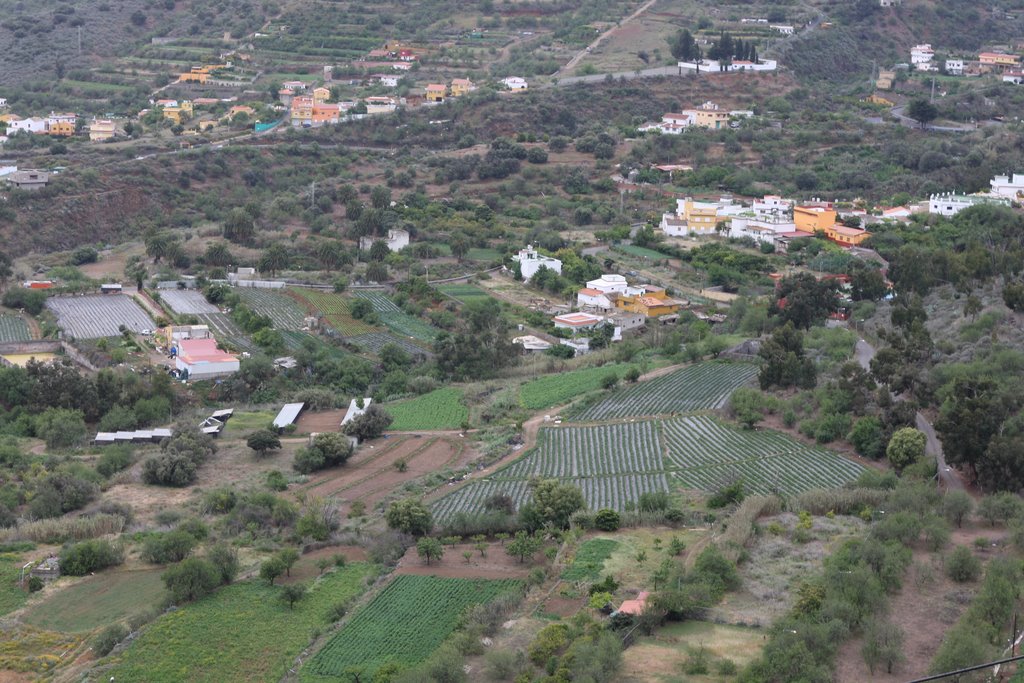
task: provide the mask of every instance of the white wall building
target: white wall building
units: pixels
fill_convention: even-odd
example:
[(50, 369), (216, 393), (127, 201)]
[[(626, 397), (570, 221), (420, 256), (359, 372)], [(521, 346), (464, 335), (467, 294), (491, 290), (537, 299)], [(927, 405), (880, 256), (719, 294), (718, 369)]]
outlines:
[(36, 134), (46, 133), (48, 125), (46, 119), (37, 117), (29, 117), (22, 119), (9, 121), (7, 126), (8, 136), (18, 132), (24, 132)]
[(614, 307), (613, 301), (615, 297), (596, 289), (590, 288), (583, 288), (578, 291), (577, 296), (577, 306), (582, 309), (604, 312), (611, 311)]
[(960, 59), (945, 59), (944, 68), (947, 74), (952, 75), (963, 75), (964, 67), (964, 61), (961, 57)]
[(1014, 200), (1019, 199), (1024, 193), (1024, 174), (1014, 174), (1010, 175), (996, 175), (990, 183), (992, 194)]
[(524, 281), (529, 281), (537, 272), (542, 266), (561, 274), (562, 265), (561, 261), (555, 258), (542, 255), (535, 250), (531, 244), (512, 257), (513, 261), (519, 262), (520, 270)]
[(934, 51), (930, 44), (921, 44), (912, 47), (910, 51), (911, 57), (911, 64), (913, 68), (921, 70), (930, 70), (931, 66), (931, 62), (934, 57)]
[(794, 35), (794, 26), (788, 25), (770, 25), (770, 29), (778, 32), (784, 35)]
[(702, 60), (699, 64), (692, 62), (678, 62), (677, 66), (680, 71), (690, 71), (715, 72), (756, 71), (773, 71), (777, 69), (777, 64), (776, 60), (762, 59), (755, 63), (744, 61), (734, 61), (722, 68), (717, 60)]
[(1008, 198), (983, 195), (959, 195), (950, 193), (930, 195), (928, 209), (929, 214), (936, 214), (948, 217), (953, 216), (962, 211), (973, 206), (984, 204), (993, 204), (1009, 206), (1010, 202)]
[(501, 80), (502, 84), (509, 90), (515, 91), (528, 89), (528, 83), (524, 78), (518, 77), (508, 77)]
[(360, 249), (365, 251), (370, 249), (375, 241), (381, 240), (385, 242), (389, 250), (396, 253), (410, 244), (410, 236), (407, 230), (401, 229), (389, 229), (386, 238), (382, 238), (373, 236), (361, 236), (359, 243)]
[(178, 370), (187, 370), (190, 380), (202, 380), (230, 375), (239, 370), (239, 361), (237, 357), (219, 349), (214, 339), (188, 339), (179, 341), (176, 346), (175, 365)]
[(603, 274), (600, 278), (593, 280), (587, 282), (587, 288), (600, 292), (605, 295), (620, 294), (631, 296), (641, 294), (645, 291), (643, 287), (637, 287), (629, 285), (625, 277), (617, 274)]

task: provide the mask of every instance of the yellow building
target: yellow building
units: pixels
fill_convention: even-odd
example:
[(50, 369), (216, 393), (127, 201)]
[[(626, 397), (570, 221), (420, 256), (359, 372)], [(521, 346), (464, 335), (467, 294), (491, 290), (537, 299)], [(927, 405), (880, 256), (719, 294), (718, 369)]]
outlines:
[(794, 221), (797, 231), (812, 233), (823, 231), (832, 226), (836, 223), (837, 214), (834, 210), (817, 207), (806, 207), (796, 206), (794, 209)]
[(426, 91), (425, 96), (427, 101), (434, 102), (440, 102), (444, 100), (447, 90), (446, 86), (442, 84), (428, 84), (426, 87)]
[(875, 83), (876, 88), (880, 90), (888, 90), (892, 89), (896, 76), (895, 71), (889, 70), (880, 70), (879, 75)]
[(642, 295), (619, 295), (615, 300), (615, 307), (621, 310), (641, 314), (649, 318), (666, 315), (677, 314), (683, 303), (669, 297), (664, 289), (656, 288), (650, 289)]
[(315, 104), (322, 104), (328, 102), (332, 96), (329, 89), (323, 86), (313, 89), (313, 99)]
[(89, 139), (92, 141), (102, 141), (112, 139), (115, 134), (115, 123), (111, 120), (106, 120), (94, 119), (89, 126)]
[(994, 53), (987, 52), (979, 54), (979, 63), (986, 66), (1013, 67), (1019, 66), (1020, 62), (1020, 57), (1016, 55), (1001, 53)]
[(451, 95), (454, 97), (458, 97), (466, 94), (476, 89), (475, 83), (468, 79), (453, 79), (451, 85)]
[(77, 115), (73, 113), (59, 113), (51, 112), (46, 121), (46, 133), (52, 136), (65, 137), (69, 137), (75, 135), (77, 126)]
[(182, 124), (193, 116), (193, 102), (185, 100), (174, 100), (166, 99), (164, 100), (159, 100), (154, 104), (160, 108), (164, 118), (176, 124)]
[(689, 197), (682, 201), (677, 201), (677, 216), (683, 219), (686, 223), (686, 230), (689, 235), (714, 235), (718, 221), (718, 205), (714, 203), (695, 201)]
[(828, 239), (843, 246), (857, 246), (869, 238), (872, 234), (864, 229), (847, 227), (840, 224), (835, 224), (825, 229), (825, 234)]
[(894, 102), (888, 99), (883, 97), (876, 94), (872, 94), (872, 95), (865, 97), (863, 101), (873, 104), (889, 107), (895, 106)]

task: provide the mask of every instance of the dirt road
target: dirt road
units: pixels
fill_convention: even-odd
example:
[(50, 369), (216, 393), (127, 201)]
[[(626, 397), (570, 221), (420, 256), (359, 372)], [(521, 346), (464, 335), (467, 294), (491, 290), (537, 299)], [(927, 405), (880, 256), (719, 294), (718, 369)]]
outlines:
[(570, 72), (584, 57), (595, 49), (604, 39), (625, 26), (654, 5), (657, 0), (649, 0), (633, 13), (624, 19), (617, 25), (610, 28), (601, 34), (585, 48), (578, 53), (563, 66), (555, 75), (556, 79), (564, 74)]

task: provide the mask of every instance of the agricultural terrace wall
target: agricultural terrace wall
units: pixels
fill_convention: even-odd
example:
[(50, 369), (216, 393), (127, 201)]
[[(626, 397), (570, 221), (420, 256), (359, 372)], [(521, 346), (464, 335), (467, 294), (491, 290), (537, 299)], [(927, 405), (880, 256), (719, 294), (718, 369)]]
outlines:
[[(62, 352), (77, 363), (92, 371), (97, 371), (101, 369), (85, 355), (67, 342), (54, 340), (31, 340), (18, 342), (0, 342), (0, 356), (7, 355), (25, 355)], [(0, 364), (7, 366), (13, 365), (0, 357)]]

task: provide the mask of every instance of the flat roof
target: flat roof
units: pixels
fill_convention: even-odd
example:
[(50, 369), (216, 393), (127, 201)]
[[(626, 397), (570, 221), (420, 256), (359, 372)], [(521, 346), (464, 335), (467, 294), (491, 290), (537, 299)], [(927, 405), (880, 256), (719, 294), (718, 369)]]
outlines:
[(292, 403), (284, 405), (273, 421), (273, 426), (280, 429), (294, 423), (297, 418), (304, 407), (304, 403)]

